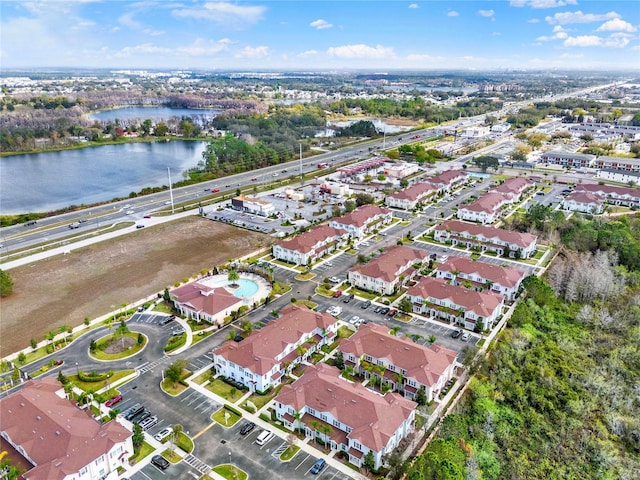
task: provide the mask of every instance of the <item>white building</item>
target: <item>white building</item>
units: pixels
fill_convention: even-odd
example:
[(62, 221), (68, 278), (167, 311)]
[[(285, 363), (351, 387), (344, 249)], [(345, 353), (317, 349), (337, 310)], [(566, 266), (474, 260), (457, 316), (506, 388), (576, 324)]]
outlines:
[(587, 192), (579, 191), (575, 191), (562, 200), (562, 208), (566, 210), (592, 214), (600, 214), (603, 209), (603, 204), (602, 199), (600, 196)]
[(392, 212), (387, 209), (373, 205), (365, 205), (358, 208), (352, 212), (343, 216), (335, 218), (330, 221), (329, 226), (339, 229), (346, 230), (354, 238), (361, 238), (386, 225), (392, 221), (393, 217)]
[(321, 225), (287, 240), (280, 241), (272, 247), (272, 253), (275, 258), (281, 260), (298, 265), (307, 265), (345, 245), (349, 238), (349, 233), (345, 230), (335, 228), (325, 225)]
[(308, 365), (303, 375), (292, 384), (283, 386), (275, 400), (275, 409), (276, 415), (286, 428), (292, 431), (297, 428), (302, 428), (307, 438), (319, 438), (334, 452), (345, 452), (349, 462), (359, 467), (363, 465), (364, 457), (371, 452), (376, 469), (383, 464), (383, 456), (392, 452), (414, 429), (416, 403), (396, 393), (389, 392), (384, 395), (372, 392), (359, 383), (353, 383), (341, 378), (338, 368), (322, 363), (315, 365)]
[(456, 214), (458, 219), (485, 224), (490, 224), (496, 221), (501, 215), (504, 206), (510, 203), (509, 199), (499, 193), (493, 193), (489, 192), (480, 196), (478, 199), (468, 204), (460, 205)]
[(600, 197), (607, 203), (615, 205), (619, 205), (638, 208), (640, 207), (640, 188), (634, 188), (608, 185), (582, 184), (578, 184), (575, 189), (575, 192), (586, 192), (591, 193)]
[(128, 465), (128, 458), (133, 455), (132, 433), (114, 419), (104, 424), (97, 421), (89, 410), (82, 410), (64, 396), (60, 383), (52, 377), (27, 382), (23, 388), (0, 400), (0, 435), (33, 466), (20, 477), (26, 480), (118, 480), (119, 474), (118, 469)]
[(268, 216), (275, 212), (274, 205), (269, 202), (252, 197), (248, 197), (244, 195), (241, 195), (232, 199), (232, 208), (242, 211), (262, 216)]
[(403, 162), (397, 161), (399, 162), (388, 163), (384, 164), (383, 167), (384, 173), (387, 177), (399, 179), (404, 178), (415, 173), (419, 171), (419, 165), (415, 163)]
[(411, 210), (417, 207), (418, 203), (426, 202), (438, 195), (439, 192), (437, 187), (431, 184), (423, 183), (418, 183), (414, 185), (398, 192), (387, 195), (385, 199), (385, 203), (388, 207), (392, 207), (407, 210)]
[(250, 391), (266, 392), (269, 388), (280, 384), (282, 377), (290, 372), (295, 366), (308, 358), (325, 344), (332, 342), (336, 335), (337, 321), (331, 314), (315, 312), (302, 305), (290, 304), (280, 310), (280, 318), (276, 319), (260, 330), (252, 332), (247, 338), (240, 342), (228, 341), (213, 351), (213, 364), (218, 374), (246, 386)]
[(437, 187), (442, 192), (449, 192), (461, 186), (469, 180), (469, 176), (464, 170), (449, 170), (426, 179), (425, 182), (429, 183)]

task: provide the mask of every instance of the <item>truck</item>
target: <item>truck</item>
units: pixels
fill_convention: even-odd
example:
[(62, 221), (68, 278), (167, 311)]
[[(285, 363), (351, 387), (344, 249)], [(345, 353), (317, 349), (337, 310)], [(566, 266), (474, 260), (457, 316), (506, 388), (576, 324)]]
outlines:
[(327, 162), (323, 163), (318, 163), (317, 166), (318, 169), (328, 168), (329, 167), (329, 163), (325, 163)]

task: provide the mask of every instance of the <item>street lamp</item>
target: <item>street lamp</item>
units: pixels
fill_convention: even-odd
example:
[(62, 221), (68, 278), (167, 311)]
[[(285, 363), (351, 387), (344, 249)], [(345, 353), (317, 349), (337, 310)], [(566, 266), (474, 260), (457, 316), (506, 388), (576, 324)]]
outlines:
[(78, 364), (79, 366), (78, 362), (75, 362), (76, 369), (77, 375), (78, 377), (79, 375), (79, 368)]

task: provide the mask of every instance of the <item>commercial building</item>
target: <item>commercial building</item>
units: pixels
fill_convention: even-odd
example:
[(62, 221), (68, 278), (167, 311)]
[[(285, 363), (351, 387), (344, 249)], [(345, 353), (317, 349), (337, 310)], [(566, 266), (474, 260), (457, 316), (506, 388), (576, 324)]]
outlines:
[(213, 287), (201, 282), (192, 282), (177, 288), (171, 291), (170, 295), (174, 302), (175, 308), (183, 315), (197, 321), (204, 321), (211, 324), (223, 325), (225, 317), (229, 316), (234, 311), (241, 307), (243, 303), (242, 299), (235, 296), (224, 286)]
[(119, 476), (118, 468), (124, 467), (133, 453), (132, 433), (114, 419), (103, 424), (94, 419), (90, 411), (81, 409), (65, 397), (60, 383), (50, 376), (42, 380), (31, 380), (21, 389), (0, 400), (0, 435), (33, 467), (21, 476), (25, 480), (117, 480)]
[(437, 266), (435, 272), (436, 278), (443, 278), (449, 281), (453, 285), (460, 285), (480, 291), (489, 290), (503, 295), (506, 299), (514, 300), (521, 284), (526, 275), (524, 271), (519, 269), (491, 264), (480, 261), (474, 261), (467, 257), (457, 256), (449, 256), (446, 260)]
[(424, 314), (443, 319), (454, 325), (458, 325), (470, 330), (477, 330), (492, 329), (502, 311), (505, 299), (502, 295), (489, 291), (482, 292), (466, 288), (461, 286), (449, 285), (445, 279), (440, 278), (424, 277), (417, 284), (409, 288), (407, 296), (412, 303), (414, 312)]
[(388, 207), (392, 207), (407, 210), (411, 210), (417, 207), (419, 203), (428, 201), (432, 198), (438, 195), (439, 192), (437, 187), (431, 184), (425, 183), (418, 183), (414, 185), (398, 192), (387, 195), (385, 199), (385, 203)]
[(420, 168), (418, 164), (414, 163), (404, 162), (399, 161), (397, 162), (393, 162), (385, 163), (383, 166), (384, 175), (391, 178), (401, 179), (418, 172)]
[(440, 242), (463, 246), (467, 248), (478, 248), (482, 251), (492, 251), (499, 255), (507, 255), (513, 258), (527, 258), (533, 255), (536, 250), (537, 237), (531, 234), (512, 231), (455, 220), (448, 220), (434, 228), (434, 239)]
[(334, 219), (330, 221), (329, 226), (338, 229), (346, 230), (353, 238), (361, 238), (386, 225), (392, 221), (393, 217), (392, 213), (388, 209), (373, 205), (365, 205), (358, 208), (352, 212), (343, 216)]
[(257, 198), (240, 195), (232, 199), (232, 208), (245, 212), (267, 217), (275, 211), (275, 207), (269, 202)]
[(385, 385), (413, 400), (419, 388), (423, 388), (428, 402), (434, 400), (449, 380), (453, 377), (457, 353), (441, 346), (433, 344), (428, 347), (418, 344), (407, 338), (390, 334), (386, 326), (369, 323), (360, 327), (354, 335), (340, 343), (339, 349), (342, 353), (345, 364), (367, 379), (375, 377), (377, 385)]
[(298, 364), (306, 359), (325, 344), (332, 342), (336, 335), (337, 321), (331, 314), (315, 312), (302, 305), (291, 304), (280, 310), (280, 317), (268, 323), (264, 328), (253, 332), (245, 339), (240, 342), (228, 341), (213, 351), (213, 363), (217, 373), (245, 386), (252, 391), (265, 392), (271, 387), (278, 385), (284, 375), (288, 373)]
[(307, 365), (303, 376), (290, 385), (284, 385), (275, 399), (275, 411), (278, 418), (288, 430), (302, 429), (307, 438), (319, 438), (333, 452), (345, 452), (349, 462), (358, 467), (362, 466), (366, 455), (371, 453), (376, 470), (382, 465), (384, 456), (392, 452), (414, 429), (416, 403), (396, 393), (390, 392), (383, 395), (372, 392), (359, 383), (353, 383), (340, 377), (340, 371), (335, 367), (320, 363), (316, 365)]
[(272, 247), (272, 253), (274, 258), (298, 265), (307, 265), (345, 245), (349, 238), (349, 234), (346, 230), (334, 228), (327, 225), (321, 225), (287, 240), (280, 241)]
[(371, 291), (390, 296), (416, 273), (415, 265), (421, 263), (428, 258), (428, 252), (399, 245), (395, 245), (390, 247), (378, 257), (365, 264), (357, 265), (348, 271), (348, 280), (352, 285), (363, 290)]

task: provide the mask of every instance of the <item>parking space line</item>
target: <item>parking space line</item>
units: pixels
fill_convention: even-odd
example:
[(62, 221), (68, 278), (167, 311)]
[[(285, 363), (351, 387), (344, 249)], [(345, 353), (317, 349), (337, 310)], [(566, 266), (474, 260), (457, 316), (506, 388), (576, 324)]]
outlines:
[(192, 438), (194, 440), (196, 439), (207, 431), (211, 428), (217, 423), (214, 422), (212, 422), (199, 432), (195, 434)]
[(296, 471), (310, 456), (310, 454), (307, 454), (307, 455), (295, 468)]

